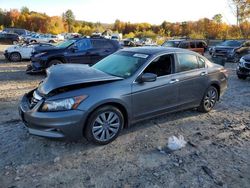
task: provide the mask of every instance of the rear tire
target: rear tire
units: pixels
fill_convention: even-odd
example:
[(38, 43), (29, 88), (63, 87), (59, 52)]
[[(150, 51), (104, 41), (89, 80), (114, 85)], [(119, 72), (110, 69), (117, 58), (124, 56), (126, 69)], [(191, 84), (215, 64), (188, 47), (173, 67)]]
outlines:
[(51, 67), (53, 65), (62, 64), (63, 62), (59, 60), (51, 60), (48, 64), (47, 68), (48, 67)]
[(17, 62), (21, 61), (21, 54), (17, 52), (14, 52), (10, 54), (9, 59), (9, 60), (13, 62)]
[(247, 76), (242, 75), (238, 74), (237, 73), (238, 78), (242, 80), (246, 80)]
[(92, 113), (89, 118), (87, 122), (86, 127), (84, 131), (84, 134), (87, 140), (98, 144), (103, 145), (107, 144), (111, 142), (117, 138), (120, 132), (124, 125), (124, 117), (120, 110), (117, 108), (113, 106), (108, 105), (99, 108)]
[(206, 91), (199, 107), (198, 106), (198, 111), (205, 113), (206, 113), (212, 110), (216, 103), (218, 99), (218, 93), (217, 89), (213, 86), (210, 86)]

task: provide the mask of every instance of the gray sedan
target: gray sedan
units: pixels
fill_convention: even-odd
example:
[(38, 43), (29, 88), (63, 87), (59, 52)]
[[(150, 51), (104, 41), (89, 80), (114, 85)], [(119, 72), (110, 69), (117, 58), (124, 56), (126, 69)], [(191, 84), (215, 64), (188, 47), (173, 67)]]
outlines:
[(227, 87), (227, 74), (225, 69), (221, 66), (212, 63), (204, 57), (194, 52), (182, 49), (158, 47), (141, 47), (135, 48), (124, 49), (107, 57), (91, 67), (85, 65), (75, 64), (61, 64), (53, 66), (47, 70), (47, 77), (41, 82), (37, 88), (24, 95), (21, 101), (19, 108), (20, 115), (25, 125), (31, 134), (48, 137), (78, 139), (84, 136), (90, 141), (100, 144), (106, 144), (114, 140), (119, 134), (122, 129), (136, 122), (157, 116), (168, 112), (172, 112), (192, 108), (196, 108), (202, 112), (208, 112), (214, 107), (216, 102), (224, 92)]

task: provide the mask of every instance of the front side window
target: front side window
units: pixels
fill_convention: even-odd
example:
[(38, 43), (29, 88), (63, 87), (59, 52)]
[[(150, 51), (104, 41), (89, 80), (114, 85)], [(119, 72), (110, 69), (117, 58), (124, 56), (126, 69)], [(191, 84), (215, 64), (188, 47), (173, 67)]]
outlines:
[(83, 51), (87, 50), (91, 48), (91, 43), (89, 39), (82, 39), (84, 40), (80, 40), (76, 42), (76, 45), (78, 50), (76, 51)]
[(144, 73), (152, 73), (157, 75), (157, 77), (163, 76), (171, 74), (172, 69), (173, 55), (169, 54), (168, 55), (164, 55), (159, 57), (152, 61), (149, 65), (144, 71)]
[(178, 67), (178, 72), (182, 72), (191, 70), (199, 68), (199, 63), (198, 65), (197, 57), (194, 55), (190, 54), (186, 54), (182, 53), (184, 54), (177, 54), (178, 62), (179, 62)]
[(196, 46), (195, 42), (190, 42), (190, 48), (196, 48)]

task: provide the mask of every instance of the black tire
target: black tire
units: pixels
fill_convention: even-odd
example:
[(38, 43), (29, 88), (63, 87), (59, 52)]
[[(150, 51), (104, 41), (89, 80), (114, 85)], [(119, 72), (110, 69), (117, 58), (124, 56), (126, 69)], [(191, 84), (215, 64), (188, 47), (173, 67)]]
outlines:
[(218, 92), (216, 88), (214, 86), (210, 86), (206, 91), (202, 100), (199, 107), (198, 106), (198, 111), (205, 113), (206, 113), (212, 110), (215, 105), (217, 101), (219, 96), (218, 97)]
[(9, 59), (9, 60), (13, 62), (17, 62), (21, 61), (22, 57), (21, 59), (21, 54), (17, 52), (14, 52), (10, 54)]
[(51, 60), (47, 65), (47, 67), (49, 67), (53, 65), (62, 64), (63, 62), (59, 60)]
[(124, 125), (124, 117), (120, 110), (117, 108), (113, 106), (108, 105), (99, 108), (94, 111), (90, 116), (88, 120), (85, 128), (84, 133), (85, 136), (88, 141), (93, 142), (97, 144), (104, 145), (109, 143), (116, 139)]
[(51, 40), (50, 39), (49, 43), (55, 43), (55, 41)]
[(246, 80), (247, 76), (243, 75), (237, 74), (238, 78), (242, 80)]
[(37, 43), (37, 41), (35, 40), (31, 40), (30, 43)]

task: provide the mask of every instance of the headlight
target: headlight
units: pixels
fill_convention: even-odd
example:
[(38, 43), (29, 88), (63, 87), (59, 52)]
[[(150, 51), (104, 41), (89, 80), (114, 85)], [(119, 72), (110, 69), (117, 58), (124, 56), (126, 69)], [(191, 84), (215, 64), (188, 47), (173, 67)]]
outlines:
[(44, 52), (36, 54), (35, 53), (34, 57), (39, 57), (47, 53), (48, 52)]
[(50, 111), (64, 111), (69, 110), (76, 109), (80, 103), (88, 97), (87, 95), (82, 95), (84, 96), (79, 96), (75, 97), (62, 99), (51, 101), (45, 101), (42, 106), (41, 111), (47, 112)]

